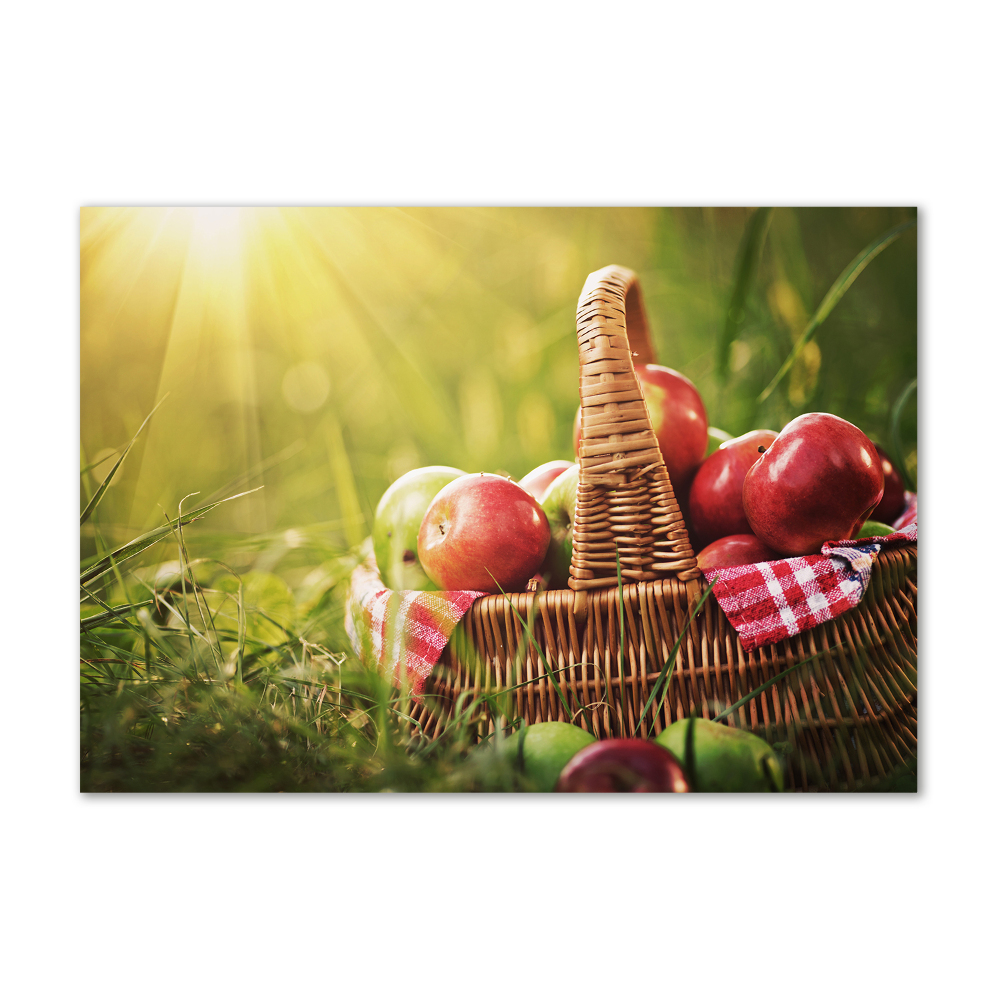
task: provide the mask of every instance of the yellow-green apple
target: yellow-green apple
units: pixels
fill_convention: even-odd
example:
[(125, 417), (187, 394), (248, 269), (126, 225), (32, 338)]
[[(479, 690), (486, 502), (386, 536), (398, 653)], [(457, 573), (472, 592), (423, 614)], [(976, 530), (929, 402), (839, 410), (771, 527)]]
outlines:
[(686, 792), (690, 790), (683, 769), (674, 754), (653, 742), (634, 738), (601, 740), (583, 748), (566, 764), (555, 787), (556, 792)]
[(882, 498), (884, 486), (881, 462), (874, 445), (860, 429), (840, 417), (827, 413), (806, 413), (789, 422), (746, 475), (743, 488), (743, 505), (751, 530), (762, 541), (781, 555), (801, 555), (818, 552), (824, 541), (852, 538)]
[[(633, 365), (647, 407), (653, 432), (656, 437), (675, 492), (679, 495), (685, 494), (695, 470), (705, 453), (708, 440), (708, 420), (700, 394), (694, 384), (678, 371), (659, 365), (642, 363)], [(578, 457), (583, 413), (578, 408), (574, 429), (574, 448)]]
[(595, 737), (580, 727), (563, 722), (542, 722), (527, 726), (502, 740), (496, 750), (506, 760), (523, 771), (538, 791), (552, 792), (561, 772), (568, 762), (583, 748), (595, 742)]
[(431, 466), (412, 470), (395, 481), (383, 495), (375, 511), (372, 536), (376, 562), (383, 582), (392, 590), (435, 590), (436, 586), (425, 573), (419, 562), (417, 553), (419, 528), (430, 503), (444, 485), (466, 474), (461, 470), (443, 466)]
[(699, 792), (767, 792), (783, 790), (783, 771), (781, 763), (772, 749), (765, 741), (751, 733), (701, 718), (695, 718), (689, 739), (690, 719), (681, 719), (665, 729), (655, 739), (655, 743), (669, 750), (686, 765), (693, 788)]
[(743, 509), (742, 491), (745, 475), (777, 437), (777, 433), (770, 430), (759, 429), (722, 443), (717, 451), (701, 463), (692, 481), (688, 499), (690, 527), (699, 545), (703, 546), (724, 536), (748, 534), (751, 530)]
[(722, 443), (733, 439), (733, 436), (727, 432), (717, 427), (708, 426), (708, 441), (704, 458), (706, 458), (712, 454), (720, 447)]
[(572, 465), (552, 482), (540, 502), (549, 524), (550, 540), (542, 571), (543, 575), (548, 575), (548, 589), (565, 589), (568, 585), (569, 571), (572, 554), (572, 537), (575, 514), (577, 485), (579, 481), (579, 466)]
[(854, 540), (859, 539), (892, 535), (896, 530), (889, 525), (873, 519), (865, 522), (855, 535)]
[(418, 557), (426, 573), (440, 590), (474, 590), (494, 593), (524, 590), (526, 583), (539, 569), (547, 552), (550, 536), (548, 520), (534, 497), (511, 480), (495, 474), (481, 473), (462, 476), (445, 485), (431, 501), (418, 532)]
[(556, 460), (545, 463), (530, 472), (519, 481), (518, 485), (529, 492), (540, 502), (551, 483), (565, 470), (572, 467), (574, 463), (563, 460)]
[(697, 556), (698, 568), (710, 580), (710, 571), (722, 568), (781, 559), (780, 555), (765, 545), (752, 533), (732, 535), (717, 539), (701, 550)]
[(880, 457), (884, 477), (885, 489), (882, 499), (872, 513), (872, 519), (891, 524), (901, 513), (905, 504), (905, 486), (901, 476), (885, 451), (877, 444), (876, 449)]

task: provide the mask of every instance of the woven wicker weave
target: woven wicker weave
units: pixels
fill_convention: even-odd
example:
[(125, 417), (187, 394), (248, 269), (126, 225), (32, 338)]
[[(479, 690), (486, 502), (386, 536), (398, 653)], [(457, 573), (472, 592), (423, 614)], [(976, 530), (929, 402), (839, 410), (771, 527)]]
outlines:
[(634, 368), (626, 322), (629, 311), (645, 357), (652, 360), (644, 308), (635, 274), (621, 267), (610, 266), (588, 276), (577, 311), (582, 417), (579, 453), (580, 476), (577, 497), (569, 587), (578, 594), (575, 606), (580, 615), (587, 603), (584, 591), (617, 585), (616, 549), (624, 581), (648, 581), (672, 574), (685, 581), (698, 577), (696, 560), (650, 420)]
[[(473, 604), (428, 681), (422, 700), (408, 708), (421, 733), (438, 736), (455, 712), (484, 693), (503, 692), (500, 715), (478, 710), (470, 720), (481, 736), (521, 718), (528, 723), (557, 720), (583, 723), (598, 736), (652, 736), (676, 720), (694, 714), (711, 719), (792, 665), (806, 662), (726, 717), (729, 725), (754, 731), (787, 754), (787, 785), (794, 789), (852, 789), (869, 785), (912, 763), (916, 752), (916, 544), (882, 551), (874, 563), (870, 585), (861, 604), (844, 615), (783, 642), (748, 653), (711, 595), (682, 638), (663, 707), (640, 718), (672, 649), (705, 589), (635, 376), (633, 361), (653, 361), (641, 294), (634, 273), (612, 265), (588, 276), (577, 313), (583, 411), (578, 492), (569, 590), (481, 598)], [(615, 557), (617, 544), (623, 578), (624, 650)], [(518, 617), (529, 624), (536, 643), (528, 641)]]

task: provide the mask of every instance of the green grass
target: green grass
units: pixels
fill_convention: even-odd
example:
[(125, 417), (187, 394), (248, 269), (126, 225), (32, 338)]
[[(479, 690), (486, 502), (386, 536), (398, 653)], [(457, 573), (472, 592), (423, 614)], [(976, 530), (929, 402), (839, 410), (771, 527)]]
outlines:
[[(173, 554), (159, 541), (142, 551), (176, 559), (142, 566), (118, 564), (120, 579), (105, 573), (104, 596), (85, 587), (81, 623), (81, 788), (86, 791), (532, 791), (530, 780), (513, 765), (490, 753), (470, 754), (474, 721), (484, 710), (497, 719), (507, 709), (502, 691), (468, 701), (437, 740), (421, 737), (402, 710), (405, 698), (377, 673), (363, 668), (350, 649), (344, 629), (344, 587), (350, 571), (358, 561), (358, 551), (306, 550), (305, 557), (323, 561), (295, 592), (278, 576), (213, 558), (189, 559), (190, 544), (227, 548), (224, 539), (184, 539), (174, 523)], [(228, 540), (254, 552), (268, 552), (268, 538)]]

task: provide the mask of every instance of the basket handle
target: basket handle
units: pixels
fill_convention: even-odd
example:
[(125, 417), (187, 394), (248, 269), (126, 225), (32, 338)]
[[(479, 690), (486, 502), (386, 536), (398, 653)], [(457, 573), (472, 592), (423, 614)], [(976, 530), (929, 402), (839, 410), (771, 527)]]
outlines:
[(582, 417), (579, 456), (580, 476), (577, 494), (569, 588), (577, 592), (575, 611), (585, 610), (587, 590), (617, 585), (616, 551), (624, 582), (652, 580), (674, 575), (680, 580), (696, 580), (699, 573), (684, 521), (667, 472), (635, 372), (634, 361), (649, 363), (653, 358), (647, 320), (637, 277), (631, 270), (613, 264), (587, 276), (579, 301), (577, 317)]
[[(632, 354), (633, 364), (656, 364), (656, 357), (653, 349), (643, 297), (638, 279), (634, 272), (622, 267), (612, 265), (594, 274), (617, 271), (625, 282), (624, 296), (626, 337)], [(595, 275), (590, 275), (588, 281)]]

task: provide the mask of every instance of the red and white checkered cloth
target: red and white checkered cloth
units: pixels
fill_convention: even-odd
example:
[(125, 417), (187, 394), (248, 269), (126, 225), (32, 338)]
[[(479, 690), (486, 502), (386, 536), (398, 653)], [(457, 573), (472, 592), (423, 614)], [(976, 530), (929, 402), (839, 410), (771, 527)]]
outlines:
[(891, 534), (858, 540), (827, 541), (818, 554), (713, 570), (708, 578), (717, 579), (713, 592), (728, 619), (739, 634), (741, 645), (747, 651), (782, 640), (842, 614), (860, 602), (869, 583), (873, 561), (883, 545), (917, 541), (916, 495), (907, 494), (908, 505), (893, 526), (912, 513), (915, 520)]
[(367, 559), (354, 570), (351, 578), (345, 618), (345, 625), (354, 650), (365, 665), (373, 668), (379, 666), (393, 677), (396, 684), (401, 685), (404, 675), (415, 699), (419, 701), (427, 678), (431, 673), (455, 627), (475, 600), (484, 593), (473, 591), (392, 591), (384, 587), (378, 572), (373, 552), (369, 551)]

